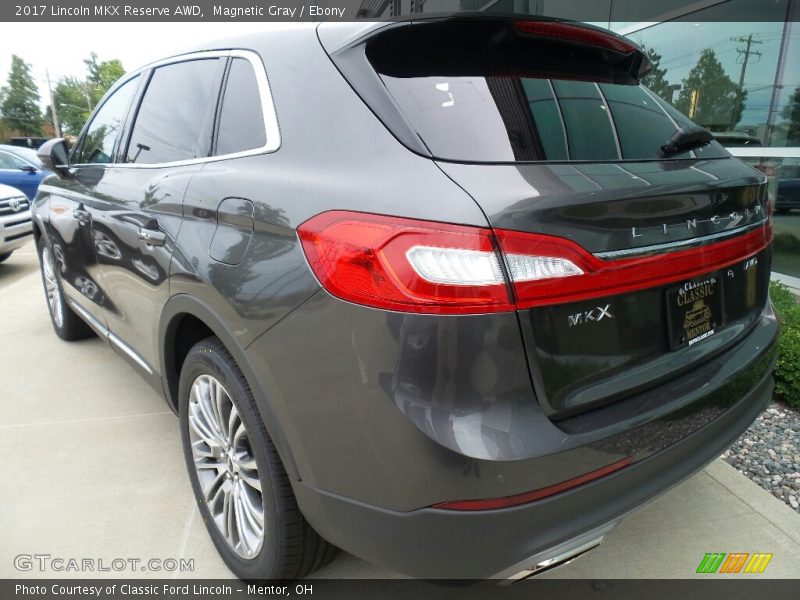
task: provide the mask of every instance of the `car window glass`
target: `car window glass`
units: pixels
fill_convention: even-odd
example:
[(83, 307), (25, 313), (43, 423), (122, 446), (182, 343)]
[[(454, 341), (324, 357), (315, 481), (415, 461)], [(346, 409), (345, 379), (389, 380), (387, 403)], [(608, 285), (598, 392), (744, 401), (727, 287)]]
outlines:
[(16, 169), (21, 164), (21, 161), (17, 161), (13, 155), (4, 152), (0, 152), (0, 169)]
[(113, 159), (114, 149), (119, 137), (139, 80), (138, 75), (125, 83), (109, 97), (95, 114), (72, 158), (72, 163), (81, 164), (110, 163)]
[(188, 61), (168, 65), (155, 69), (136, 117), (127, 151), (127, 162), (143, 164), (166, 163), (208, 156), (211, 140), (212, 118), (216, 105), (220, 72), (220, 60), (215, 58)]
[(260, 95), (256, 75), (250, 62), (244, 59), (237, 58), (232, 61), (225, 89), (221, 113), (220, 113), (216, 154), (221, 155), (259, 148), (266, 145), (266, 135)]

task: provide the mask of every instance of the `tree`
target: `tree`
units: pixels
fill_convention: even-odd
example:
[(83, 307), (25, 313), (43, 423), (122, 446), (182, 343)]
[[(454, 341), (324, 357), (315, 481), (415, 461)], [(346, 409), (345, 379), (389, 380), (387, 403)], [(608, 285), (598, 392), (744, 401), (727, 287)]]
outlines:
[(669, 84), (665, 76), (667, 72), (666, 68), (660, 68), (660, 62), (663, 56), (651, 48), (645, 48), (646, 53), (651, 65), (651, 69), (647, 75), (642, 79), (642, 83), (648, 87), (652, 91), (664, 99), (669, 100), (670, 93)]
[(13, 54), (7, 84), (2, 91), (2, 101), (0, 105), (0, 113), (7, 128), (17, 131), (25, 136), (41, 134), (42, 117), (39, 105), (40, 98), (37, 86), (31, 72), (31, 66), (23, 61), (19, 56)]
[(91, 99), (87, 94), (88, 89), (85, 82), (76, 77), (68, 76), (60, 79), (53, 90), (54, 101), (58, 112), (61, 128), (65, 135), (77, 135), (90, 115)]
[(114, 59), (107, 61), (98, 62), (98, 58), (96, 53), (92, 52), (89, 59), (84, 60), (88, 73), (87, 82), (89, 89), (89, 93), (95, 106), (101, 100), (103, 96), (117, 80), (126, 73), (120, 60)]
[(88, 59), (84, 60), (87, 70), (87, 75), (85, 79), (69, 76), (61, 78), (56, 85), (54, 91), (54, 98), (64, 133), (68, 135), (78, 135), (93, 109), (99, 102), (108, 90), (125, 72), (120, 60), (98, 61), (97, 53), (92, 53)]
[(746, 97), (746, 90), (740, 90), (727, 74), (711, 48), (706, 48), (701, 54), (697, 63), (683, 81), (676, 107), (698, 123), (713, 130), (721, 131), (733, 129), (740, 120)]
[(785, 120), (786, 134), (786, 146), (796, 146), (800, 145), (800, 87), (797, 87), (794, 91), (789, 103), (785, 106), (782, 112), (782, 116)]

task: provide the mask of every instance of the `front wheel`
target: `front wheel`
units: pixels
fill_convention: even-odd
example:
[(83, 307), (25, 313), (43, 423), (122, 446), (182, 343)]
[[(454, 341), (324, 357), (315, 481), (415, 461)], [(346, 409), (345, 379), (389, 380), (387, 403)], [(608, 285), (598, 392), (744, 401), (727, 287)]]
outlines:
[(60, 278), (52, 252), (42, 236), (38, 241), (37, 248), (39, 255), (41, 270), (41, 276), (53, 329), (59, 337), (67, 341), (74, 341), (92, 336), (94, 332), (65, 302)]
[(179, 386), (181, 436), (190, 479), (200, 511), (212, 540), (223, 559), (236, 576), (242, 579), (293, 579), (302, 577), (330, 561), (336, 549), (318, 536), (300, 513), (285, 470), (259, 415), (247, 382), (230, 354), (217, 338), (212, 337), (198, 343), (189, 352), (182, 367)]

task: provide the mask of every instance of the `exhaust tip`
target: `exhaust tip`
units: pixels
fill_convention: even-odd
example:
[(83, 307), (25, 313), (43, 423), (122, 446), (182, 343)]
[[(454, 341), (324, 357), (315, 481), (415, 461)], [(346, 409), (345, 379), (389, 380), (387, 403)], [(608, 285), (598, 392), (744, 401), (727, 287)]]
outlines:
[(501, 582), (501, 585), (507, 585), (518, 582), (531, 577), (567, 564), (601, 544), (604, 540), (606, 534), (604, 533), (585, 542), (579, 542), (564, 549), (564, 545), (554, 548), (549, 554), (545, 553), (533, 558), (536, 562), (531, 566), (514, 573)]

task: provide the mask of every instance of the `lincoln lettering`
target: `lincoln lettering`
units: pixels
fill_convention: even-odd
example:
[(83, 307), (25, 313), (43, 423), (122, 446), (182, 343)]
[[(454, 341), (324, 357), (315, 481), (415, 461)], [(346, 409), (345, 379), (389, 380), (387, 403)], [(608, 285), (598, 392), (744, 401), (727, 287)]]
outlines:
[(718, 229), (721, 224), (726, 226), (720, 229), (731, 229), (753, 223), (754, 218), (759, 218), (763, 215), (762, 207), (757, 203), (753, 207), (747, 208), (740, 212), (733, 211), (726, 215), (714, 215), (707, 219), (691, 218), (679, 223), (670, 224), (666, 223), (647, 227), (631, 227), (631, 237), (635, 239), (653, 235), (668, 236), (679, 229), (692, 232), (697, 231), (699, 225), (708, 224)]

